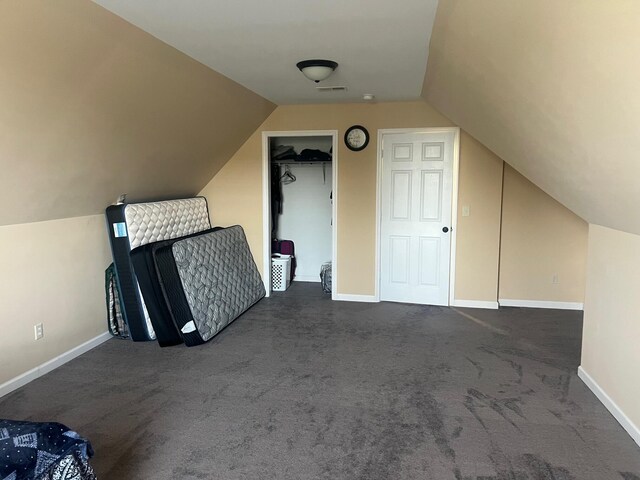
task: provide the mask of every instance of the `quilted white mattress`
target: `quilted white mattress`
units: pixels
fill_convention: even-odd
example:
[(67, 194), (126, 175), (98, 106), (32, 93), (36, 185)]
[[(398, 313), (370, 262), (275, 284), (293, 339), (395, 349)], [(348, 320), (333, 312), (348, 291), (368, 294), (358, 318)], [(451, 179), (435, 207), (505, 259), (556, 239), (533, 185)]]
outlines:
[(154, 202), (130, 204), (126, 206), (124, 210), (131, 249), (153, 242), (171, 239), (202, 231), (210, 227), (206, 200), (201, 197), (194, 198)]

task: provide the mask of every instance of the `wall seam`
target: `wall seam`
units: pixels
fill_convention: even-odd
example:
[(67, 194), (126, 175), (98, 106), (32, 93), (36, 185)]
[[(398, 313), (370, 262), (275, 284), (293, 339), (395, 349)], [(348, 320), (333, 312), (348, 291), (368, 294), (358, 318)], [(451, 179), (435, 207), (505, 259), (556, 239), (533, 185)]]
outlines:
[(499, 230), (498, 249), (498, 269), (497, 273), (496, 294), (496, 301), (498, 301), (500, 290), (501, 277), (500, 273), (501, 271), (502, 249), (503, 225), (504, 201), (504, 194), (506, 162), (503, 159), (502, 166), (501, 193), (500, 212)]

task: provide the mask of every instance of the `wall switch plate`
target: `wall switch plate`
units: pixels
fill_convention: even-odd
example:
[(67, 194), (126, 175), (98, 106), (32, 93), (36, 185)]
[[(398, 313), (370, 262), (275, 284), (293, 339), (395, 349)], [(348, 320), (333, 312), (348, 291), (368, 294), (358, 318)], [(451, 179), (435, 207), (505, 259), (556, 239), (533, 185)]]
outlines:
[(43, 325), (44, 324), (40, 323), (36, 325), (34, 325), (34, 329), (35, 339), (36, 340), (42, 339), (44, 335)]
[(552, 284), (559, 284), (559, 277), (557, 273), (554, 273), (552, 276)]
[(468, 217), (470, 214), (470, 208), (468, 205), (464, 205), (462, 208), (462, 216), (464, 217)]

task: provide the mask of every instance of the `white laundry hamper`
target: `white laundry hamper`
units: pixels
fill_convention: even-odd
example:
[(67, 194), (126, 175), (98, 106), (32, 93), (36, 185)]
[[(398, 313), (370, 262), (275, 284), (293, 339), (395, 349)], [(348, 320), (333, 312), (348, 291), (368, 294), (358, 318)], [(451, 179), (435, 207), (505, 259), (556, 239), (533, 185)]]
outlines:
[(285, 291), (289, 288), (291, 281), (291, 266), (292, 256), (288, 255), (276, 254), (271, 258), (271, 282), (273, 291)]

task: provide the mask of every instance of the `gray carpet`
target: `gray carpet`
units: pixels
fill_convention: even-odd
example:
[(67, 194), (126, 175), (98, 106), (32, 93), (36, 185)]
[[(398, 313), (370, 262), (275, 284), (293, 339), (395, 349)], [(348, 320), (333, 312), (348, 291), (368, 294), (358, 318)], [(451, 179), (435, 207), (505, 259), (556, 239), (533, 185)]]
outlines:
[(370, 304), (332, 302), (319, 292), (319, 284), (296, 284), (287, 292), (262, 301), (205, 346), (161, 349), (155, 345), (113, 340), (0, 400), (0, 417), (65, 423), (91, 439), (97, 454), (92, 462), (101, 480), (140, 479), (325, 479), (622, 480), (640, 479), (640, 449), (575, 375), (580, 359), (581, 313), (508, 308), (497, 311), (427, 307), (392, 303)]

